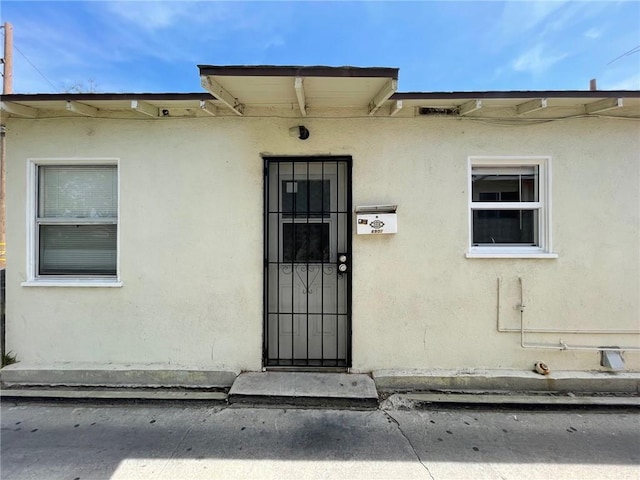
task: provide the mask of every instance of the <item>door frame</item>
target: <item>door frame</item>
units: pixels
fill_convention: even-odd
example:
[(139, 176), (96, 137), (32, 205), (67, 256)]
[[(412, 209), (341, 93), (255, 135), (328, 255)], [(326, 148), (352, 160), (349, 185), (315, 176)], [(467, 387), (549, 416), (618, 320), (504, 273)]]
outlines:
[[(352, 173), (353, 160), (351, 155), (315, 155), (303, 156), (297, 155), (293, 156), (281, 155), (262, 155), (263, 163), (263, 281), (263, 330), (262, 363), (263, 369), (300, 371), (309, 370), (325, 371), (346, 370), (352, 366), (352, 278), (353, 258), (352, 243), (353, 232)], [(349, 268), (346, 273), (347, 277), (346, 296), (346, 316), (345, 363), (344, 367), (328, 366), (268, 366), (268, 356), (269, 332), (268, 328), (269, 316), (269, 282), (268, 277), (269, 255), (269, 164), (281, 162), (286, 163), (296, 162), (308, 164), (321, 161), (334, 162), (344, 162), (346, 166), (346, 199), (347, 207), (346, 236), (347, 252), (349, 256)], [(342, 188), (338, 184), (336, 188)]]

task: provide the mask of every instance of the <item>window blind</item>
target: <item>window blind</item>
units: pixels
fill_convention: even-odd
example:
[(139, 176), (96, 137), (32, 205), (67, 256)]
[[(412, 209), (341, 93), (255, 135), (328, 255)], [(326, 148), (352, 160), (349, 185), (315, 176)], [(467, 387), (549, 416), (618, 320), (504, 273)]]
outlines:
[(117, 218), (117, 183), (116, 166), (110, 165), (97, 165), (95, 166), (39, 166), (39, 208), (38, 217), (43, 218)]
[(116, 275), (117, 257), (117, 216), (118, 208), (117, 185), (117, 167), (113, 165), (95, 165), (69, 166), (47, 165), (38, 168), (38, 218), (39, 266), (38, 271), (40, 275)]

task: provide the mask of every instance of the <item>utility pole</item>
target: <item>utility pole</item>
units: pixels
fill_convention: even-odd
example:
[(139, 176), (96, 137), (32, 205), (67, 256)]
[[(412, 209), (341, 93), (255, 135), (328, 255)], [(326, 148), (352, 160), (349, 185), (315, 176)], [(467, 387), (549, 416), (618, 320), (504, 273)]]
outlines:
[[(3, 118), (0, 124), (0, 250), (2, 253), (0, 256), (0, 268), (4, 267), (6, 263), (6, 164), (6, 126)], [(2, 62), (3, 64), (3, 95), (11, 94), (13, 91), (12, 87), (13, 83), (13, 26), (6, 21), (2, 27), (4, 31), (4, 46)]]
[(12, 94), (13, 66), (13, 28), (11, 24), (5, 21), (3, 28), (5, 33), (4, 38), (4, 53), (3, 62), (4, 66), (3, 73), (3, 94)]

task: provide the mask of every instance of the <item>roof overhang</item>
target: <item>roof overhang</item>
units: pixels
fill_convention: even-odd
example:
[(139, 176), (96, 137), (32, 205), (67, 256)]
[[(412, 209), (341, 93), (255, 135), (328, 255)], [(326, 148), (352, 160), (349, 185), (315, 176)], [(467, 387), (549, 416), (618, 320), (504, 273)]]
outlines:
[(417, 92), (395, 93), (389, 101), (401, 102), (405, 108), (411, 109), (418, 115), (448, 115), (460, 117), (487, 119), (516, 119), (525, 120), (556, 119), (590, 115), (605, 115), (615, 117), (640, 119), (640, 91), (612, 91), (591, 90), (587, 91), (490, 91), (468, 92)]
[(0, 104), (0, 112), (3, 118), (9, 117), (26, 118), (77, 117), (120, 118), (160, 118), (198, 116), (216, 100), (209, 93), (82, 93), (72, 94), (68, 93), (52, 94), (12, 94), (2, 96)]
[(243, 116), (250, 117), (321, 117), (325, 118), (444, 116), (474, 119), (529, 121), (568, 118), (588, 115), (640, 119), (640, 91), (489, 91), (467, 92), (397, 92), (398, 69), (382, 67), (274, 66), (221, 66), (199, 65), (200, 77), (205, 93), (108, 93), (14, 94), (3, 96), (0, 105), (1, 118), (27, 118), (76, 117), (166, 119), (177, 117)]
[(359, 67), (295, 66), (221, 66), (199, 65), (201, 83), (203, 88), (220, 100), (223, 104), (235, 114), (244, 115), (245, 109), (260, 108), (286, 108), (298, 111), (301, 116), (328, 109), (355, 108), (365, 110), (368, 115), (374, 115), (380, 108), (397, 90), (398, 69), (378, 67), (363, 68)]

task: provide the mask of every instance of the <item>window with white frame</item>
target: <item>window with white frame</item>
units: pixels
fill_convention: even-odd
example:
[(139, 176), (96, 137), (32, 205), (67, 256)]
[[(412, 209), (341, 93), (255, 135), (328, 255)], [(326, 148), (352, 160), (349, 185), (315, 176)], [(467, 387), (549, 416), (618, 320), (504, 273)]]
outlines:
[(74, 162), (62, 163), (41, 162), (33, 164), (35, 203), (35, 216), (33, 236), (32, 269), (34, 279), (115, 279), (117, 275), (118, 201), (118, 180), (117, 165), (101, 162), (95, 164)]
[(469, 157), (469, 246), (468, 257), (556, 257), (550, 251), (550, 159), (546, 157)]

